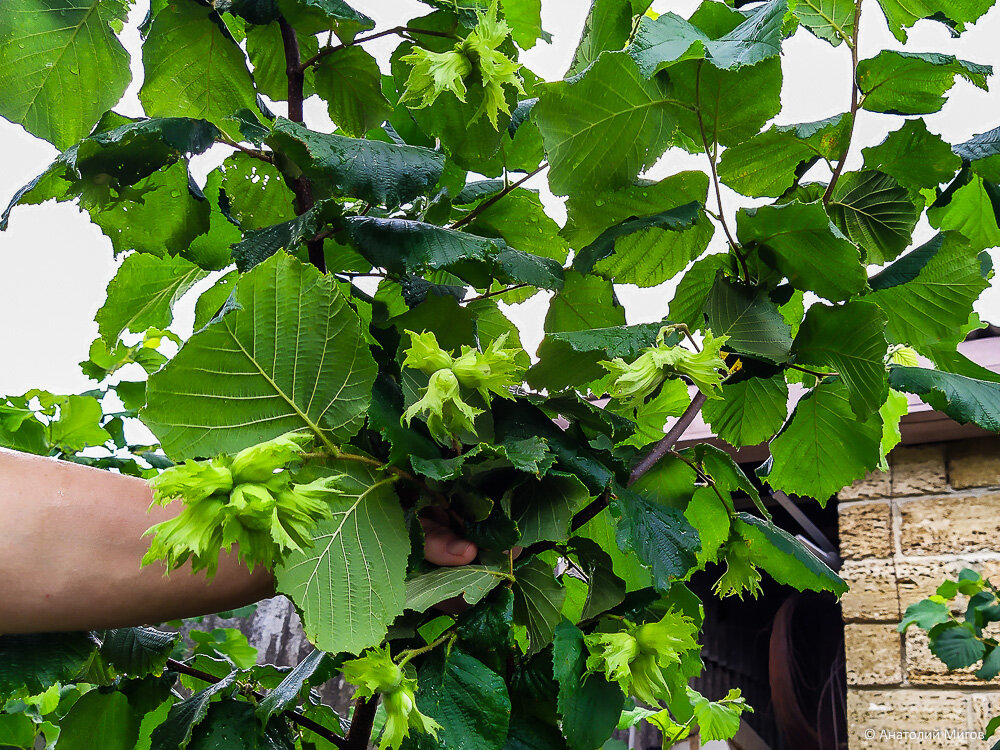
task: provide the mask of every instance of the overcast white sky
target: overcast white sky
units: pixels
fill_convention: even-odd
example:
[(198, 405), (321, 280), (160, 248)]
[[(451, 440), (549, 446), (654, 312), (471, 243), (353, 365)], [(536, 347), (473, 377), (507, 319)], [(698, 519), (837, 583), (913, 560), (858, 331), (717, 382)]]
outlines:
[[(94, 386), (77, 368), (97, 332), (93, 317), (104, 301), (105, 288), (117, 268), (109, 242), (86, 215), (68, 203), (15, 208), (8, 231), (0, 236), (0, 394), (19, 394), (34, 386), (62, 393), (80, 392)], [(849, 101), (850, 59), (846, 47), (834, 49), (801, 30), (785, 44), (781, 123), (808, 122), (846, 111)], [(543, 0), (543, 26), (554, 35), (552, 45), (540, 43), (521, 60), (549, 81), (562, 77), (578, 40), (589, 3), (584, 0)], [(1000, 124), (1000, 86), (992, 76), (997, 92), (983, 92), (963, 81), (957, 83), (943, 112), (925, 117), (929, 129), (956, 143)], [(943, 25), (925, 21), (913, 28), (907, 48), (914, 51), (943, 51), (1000, 69), (1000, 11), (996, 7), (958, 40), (951, 39)], [(53, 147), (0, 119), (0, 207), (5, 206), (14, 192), (46, 167), (57, 153)], [(618, 290), (631, 322), (658, 320), (666, 313), (673, 288), (667, 285), (643, 291), (628, 287)], [(351, 4), (374, 18), (382, 29), (431, 10), (415, 0), (356, 0)], [(872, 57), (881, 49), (902, 49), (889, 33), (874, 0), (866, 0), (861, 33), (861, 57)], [(862, 112), (848, 169), (860, 167), (860, 148), (880, 142), (886, 133), (901, 126), (901, 118)], [(525, 329), (525, 346), (531, 350), (538, 342), (545, 305), (541, 295), (518, 309), (517, 318)], [(646, 175), (658, 179), (682, 169), (705, 169), (705, 158), (672, 150)], [(1000, 287), (996, 281), (976, 307), (984, 319), (1000, 321)], [(133, 63), (133, 82), (119, 111), (131, 115), (142, 115), (136, 96), (142, 71)], [(656, 0), (652, 9), (688, 15), (698, 4), (690, 0)], [(563, 221), (560, 202), (546, 194), (543, 175), (527, 184), (540, 190), (553, 216)], [(190, 333), (192, 298), (189, 294), (174, 327), (183, 335)], [(397, 41), (387, 38), (367, 47), (383, 62)], [(725, 211), (731, 217), (739, 206), (751, 203), (728, 190), (724, 192)], [(227, 154), (219, 152), (201, 158), (194, 171), (203, 174)], [(325, 129), (322, 108), (306, 109), (314, 127)], [(142, 19), (149, 0), (138, 0), (131, 19)], [(920, 226), (914, 241), (919, 243), (931, 235), (930, 227)], [(134, 23), (126, 38), (126, 46), (135, 49)], [(992, 250), (995, 265), (1000, 266), (1000, 251)]]

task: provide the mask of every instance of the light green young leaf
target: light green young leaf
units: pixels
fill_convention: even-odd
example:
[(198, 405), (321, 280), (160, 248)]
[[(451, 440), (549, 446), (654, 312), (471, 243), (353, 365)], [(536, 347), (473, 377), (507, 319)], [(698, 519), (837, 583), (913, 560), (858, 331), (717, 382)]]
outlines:
[(879, 469), (884, 472), (890, 471), (886, 458), (893, 448), (901, 442), (902, 438), (899, 425), (901, 417), (906, 415), (908, 411), (908, 400), (905, 394), (889, 388), (887, 400), (879, 410), (883, 423), (883, 433), (880, 447), (881, 461)]
[(617, 302), (612, 282), (598, 276), (586, 275), (575, 270), (565, 271), (563, 288), (551, 298), (542, 329), (547, 333), (558, 333), (609, 328), (625, 325), (625, 309)]
[(73, 395), (67, 397), (60, 407), (59, 417), (49, 425), (49, 439), (52, 445), (59, 446), (63, 451), (74, 452), (82, 450), (88, 446), (99, 446), (111, 439), (110, 434), (99, 424), (104, 414), (100, 402), (91, 396)]
[(457, 596), (462, 596), (467, 604), (475, 605), (505, 579), (505, 574), (497, 569), (480, 565), (468, 565), (452, 568), (443, 568), (419, 575), (406, 581), (405, 608), (422, 613), (434, 605)]

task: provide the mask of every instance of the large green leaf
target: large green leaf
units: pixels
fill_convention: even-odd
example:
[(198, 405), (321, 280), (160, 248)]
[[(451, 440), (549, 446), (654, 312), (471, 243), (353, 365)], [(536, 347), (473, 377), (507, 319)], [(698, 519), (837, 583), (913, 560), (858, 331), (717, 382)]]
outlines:
[(799, 590), (830, 591), (839, 597), (847, 591), (848, 586), (836, 573), (809, 551), (807, 547), (789, 533), (770, 522), (743, 512), (734, 520), (733, 527), (736, 533), (749, 543), (751, 562), (766, 571), (779, 583), (791, 586)]
[(57, 682), (67, 682), (78, 676), (91, 659), (96, 645), (88, 633), (45, 633), (26, 635), (0, 635), (0, 696), (4, 698), (21, 695), (38, 695)]
[(240, 272), (246, 272), (282, 250), (294, 253), (298, 245), (313, 238), (326, 222), (337, 217), (339, 210), (331, 199), (320, 202), (302, 214), (282, 223), (247, 232), (242, 240), (232, 246), (232, 258)]
[(551, 35), (542, 29), (541, 10), (541, 0), (502, 0), (501, 5), (505, 18), (512, 27), (512, 36), (514, 40), (521, 49), (527, 50), (534, 46), (535, 42), (540, 38), (547, 42), (551, 42)]
[(24, 126), (27, 131), (52, 143), (62, 151), (88, 134), (103, 114), (119, 101), (131, 79), (128, 54), (115, 35), (115, 28), (124, 22), (130, 6), (129, 0), (7, 0), (0, 15), (0, 115), (13, 122)]
[(792, 342), (790, 326), (785, 322), (776, 306), (763, 291), (750, 288), (719, 276), (707, 299), (704, 311), (708, 326), (716, 336), (727, 335), (726, 349), (775, 363), (782, 363), (787, 361)]
[(880, 408), (889, 393), (884, 362), (888, 347), (885, 337), (886, 315), (879, 307), (869, 302), (856, 300), (834, 307), (816, 303), (810, 307), (796, 337), (793, 349), (795, 362), (830, 367), (838, 372), (847, 388), (852, 409), (859, 419), (865, 419)]
[(254, 706), (249, 702), (233, 699), (225, 699), (210, 705), (204, 719), (194, 728), (190, 742), (186, 747), (190, 750), (294, 750), (295, 743), (285, 722), (276, 720), (262, 728), (255, 717)]
[(416, 696), (417, 708), (441, 724), (437, 742), (433, 747), (463, 749), (501, 750), (505, 742), (510, 718), (511, 702), (504, 679), (477, 659), (454, 647), (447, 653), (440, 649), (421, 668), (419, 674), (419, 688)]
[(398, 498), (393, 488), (393, 476), (378, 473), (372, 466), (355, 462), (337, 462), (330, 466), (347, 475), (341, 482), (344, 494), (331, 501), (332, 518), (321, 522), (314, 531), (312, 548), (291, 554), (275, 571), (277, 590), (291, 597), (302, 614), (304, 631), (319, 649), (333, 653), (344, 651), (355, 653), (380, 643), (390, 622), (403, 611), (405, 600), (404, 577), (410, 546)]
[(233, 672), (219, 681), (183, 700), (172, 704), (165, 720), (155, 728), (152, 734), (151, 745), (152, 750), (173, 750), (184, 747), (188, 744), (195, 728), (207, 715), (213, 696), (229, 688), (234, 684), (237, 673)]
[(125, 694), (121, 692), (103, 693), (97, 690), (91, 690), (74, 703), (68, 714), (61, 719), (58, 743), (60, 750), (90, 750), (95, 747), (110, 750), (134, 750), (141, 717), (132, 709)]
[(552, 641), (556, 626), (562, 618), (561, 611), (567, 592), (555, 577), (551, 566), (538, 558), (534, 557), (520, 565), (515, 569), (514, 594), (514, 621), (527, 628), (530, 653), (537, 653)]
[(776, 433), (787, 417), (788, 390), (783, 376), (779, 374), (769, 378), (751, 378), (722, 386), (722, 399), (707, 400), (702, 411), (705, 421), (710, 425), (717, 436), (731, 445), (738, 447), (763, 443)]
[(443, 155), (430, 149), (372, 140), (365, 140), (312, 131), (297, 123), (279, 117), (272, 129), (268, 142), (295, 165), (286, 167), (294, 174), (300, 171), (325, 195), (344, 196), (391, 208), (413, 201), (417, 197), (431, 191), (440, 179), (444, 163)]
[(151, 116), (186, 116), (207, 119), (223, 129), (236, 130), (226, 119), (241, 109), (256, 110), (254, 85), (243, 52), (222, 25), (212, 9), (201, 6), (194, 0), (172, 0), (155, 15), (143, 47), (144, 82), (138, 94), (145, 112)]
[(376, 367), (362, 335), (360, 321), (336, 287), (334, 280), (286, 255), (279, 253), (240, 278), (234, 295), (238, 307), (192, 337), (162, 370), (150, 378), (143, 418), (169, 455), (180, 458), (235, 451), (293, 430), (309, 429), (323, 441), (346, 442), (359, 429), (369, 402)]
[(225, 160), (221, 167), (223, 173), (221, 186), (228, 201), (229, 215), (237, 222), (243, 231), (258, 229), (291, 220), (296, 216), (294, 208), (294, 194), (288, 187), (279, 171), (274, 166), (237, 151)]
[(715, 40), (690, 22), (672, 13), (661, 14), (655, 19), (643, 17), (629, 52), (647, 78), (680, 60), (703, 57), (718, 68), (731, 69), (754, 64), (780, 54), (783, 18), (787, 10), (786, 0), (769, 0), (749, 14), (745, 21)]
[(848, 390), (842, 382), (823, 382), (799, 401), (791, 418), (770, 446), (773, 462), (766, 480), (773, 488), (795, 495), (814, 498), (823, 505), (832, 495), (851, 482), (862, 477), (878, 463), (882, 431), (881, 420), (877, 415), (858, 422), (850, 406)]
[(910, 243), (911, 236), (920, 214), (920, 209), (911, 201), (907, 190), (888, 174), (875, 171), (846, 173), (838, 182), (828, 204), (828, 212), (835, 225), (849, 238), (866, 251), (868, 263), (883, 264), (895, 259)]
[(977, 250), (954, 231), (938, 236), (904, 256), (872, 278), (871, 285), (875, 291), (869, 298), (880, 306), (887, 316), (886, 333), (892, 341), (911, 345), (921, 350), (930, 345), (941, 343), (956, 345), (964, 336), (963, 327), (971, 314), (973, 303), (990, 283), (982, 276)]
[(172, 310), (174, 303), (207, 274), (197, 266), (179, 257), (158, 258), (151, 255), (139, 253), (128, 257), (109, 284), (107, 300), (96, 315), (99, 331), (109, 349), (113, 347), (121, 333), (126, 330), (139, 333), (151, 327), (166, 328), (172, 320)]
[(757, 242), (762, 257), (785, 276), (793, 287), (806, 291), (812, 291), (832, 301), (844, 300), (866, 288), (866, 276), (858, 250), (830, 221), (821, 203), (801, 203), (794, 201), (788, 204), (740, 210), (737, 215), (738, 236), (742, 243)]
[(318, 93), (325, 99), (331, 119), (349, 136), (361, 137), (369, 130), (382, 124), (392, 112), (392, 107), (382, 92), (382, 76), (376, 60), (360, 46), (343, 47), (324, 58), (315, 71), (315, 85)]
[(982, 250), (1000, 246), (1000, 228), (991, 190), (995, 192), (995, 188), (978, 175), (973, 175), (969, 182), (955, 191), (946, 205), (929, 208), (928, 217), (931, 225), (943, 230), (957, 230), (971, 242), (976, 250)]
[(591, 750), (601, 746), (617, 725), (625, 697), (617, 684), (608, 682), (601, 673), (586, 674), (586, 661), (589, 653), (585, 645), (583, 631), (565, 619), (556, 627), (552, 653), (553, 675), (559, 686), (557, 704), (563, 734), (566, 738), (568, 746), (574, 750)]
[(325, 653), (318, 649), (314, 649), (286, 675), (284, 679), (264, 698), (258, 703), (255, 710), (258, 717), (265, 722), (273, 716), (295, 705), (306, 684), (317, 671), (327, 657)]
[(528, 254), (510, 247), (502, 240), (485, 238), (423, 222), (404, 219), (387, 219), (365, 216), (347, 218), (348, 232), (355, 247), (371, 263), (398, 274), (416, 274), (445, 269), (478, 288), (487, 288), (493, 280), (506, 284), (525, 283), (545, 289), (559, 289), (562, 284), (562, 267), (558, 261)]
[(103, 658), (121, 672), (137, 676), (143, 676), (162, 670), (179, 636), (175, 633), (166, 632), (147, 627), (129, 627), (109, 630), (104, 633), (100, 651)]
[(959, 32), (964, 31), (966, 23), (974, 22), (993, 6), (993, 0), (878, 0), (886, 16), (890, 30), (900, 42), (907, 42), (907, 35), (905, 29), (912, 27), (919, 19), (932, 19), (945, 24), (951, 30)]
[(934, 627), (930, 633), (929, 646), (932, 653), (942, 661), (949, 670), (962, 669), (976, 664), (985, 655), (986, 645), (976, 632), (972, 624), (968, 623), (947, 622)]
[[(287, 64), (282, 36), (279, 24), (273, 20), (260, 25), (253, 24), (246, 29), (246, 49), (249, 60), (253, 67), (254, 83), (258, 92), (275, 101), (285, 101), (288, 97), (288, 77), (286, 72)], [(316, 37), (298, 31), (296, 35), (299, 46), (300, 59), (305, 60), (310, 58), (318, 52), (318, 41)], [(303, 93), (307, 96), (312, 93), (312, 85), (315, 80), (310, 70), (305, 77)]]
[(866, 169), (878, 170), (894, 177), (899, 184), (911, 189), (930, 188), (949, 181), (961, 165), (961, 158), (938, 136), (929, 132), (922, 118), (913, 118), (905, 121), (901, 128), (890, 133), (882, 143), (862, 150)]
[(624, 47), (632, 31), (633, 10), (631, 0), (592, 0), (589, 12), (585, 20), (580, 40), (574, 53), (573, 60), (567, 73), (567, 77), (580, 73), (598, 58), (604, 50), (618, 51)]
[(29, 716), (23, 713), (0, 714), (0, 746), (15, 748), (30, 748), (34, 747), (36, 732), (35, 724)]
[(469, 232), (486, 237), (500, 237), (512, 247), (536, 255), (553, 259), (563, 263), (566, 259), (569, 248), (566, 242), (560, 235), (559, 225), (547, 215), (537, 193), (524, 189), (515, 189), (493, 204), (482, 208), (476, 207), (477, 215), (465, 228)]
[(1000, 433), (1000, 383), (983, 381), (951, 373), (914, 367), (893, 366), (890, 370), (889, 381), (892, 388), (918, 395), (929, 405), (961, 423), (973, 423), (985, 429)]
[(992, 72), (992, 67), (961, 60), (951, 55), (930, 52), (926, 53), (898, 52), (885, 50), (874, 57), (858, 62), (857, 80), (864, 97), (862, 101), (863, 108), (872, 111), (899, 114), (925, 114), (939, 111), (946, 101), (944, 95), (954, 84), (955, 76), (960, 75), (981, 89), (987, 89), (986, 79)]
[(820, 158), (829, 160), (839, 158), (845, 146), (850, 119), (842, 115), (816, 122), (773, 127), (747, 140), (734, 144), (723, 153), (718, 166), (719, 177), (726, 184), (744, 195), (777, 197), (783, 194), (814, 161)]
[(511, 502), (511, 514), (521, 532), (520, 546), (528, 546), (542, 540), (564, 542), (568, 538), (570, 523), (573, 517), (590, 499), (590, 493), (580, 480), (571, 474), (554, 471), (539, 479), (528, 479), (514, 490)]
[(356, 10), (343, 0), (276, 0), (281, 13), (298, 32), (312, 35), (332, 30), (344, 41), (352, 40), (357, 33), (372, 29), (375, 25), (373, 20), (364, 14)]
[(789, 9), (798, 21), (818, 37), (829, 42), (834, 46), (851, 39), (854, 31), (855, 0), (789, 0)]
[(638, 355), (641, 349), (653, 344), (662, 325), (658, 323), (650, 323), (610, 328), (546, 334), (538, 350), (539, 361), (530, 368), (526, 376), (528, 383), (534, 387), (558, 390), (570, 385), (586, 383), (607, 373), (597, 362), (618, 357), (631, 361)]
[(469, 565), (451, 568), (443, 568), (419, 575), (406, 581), (405, 608), (420, 612), (425, 611), (434, 605), (457, 596), (462, 596), (467, 604), (475, 605), (505, 578), (505, 574), (495, 568), (479, 565)]
[(549, 182), (553, 192), (563, 195), (582, 188), (589, 189), (626, 186), (642, 171), (651, 166), (669, 145), (675, 128), (674, 105), (679, 97), (669, 95), (667, 85), (658, 78), (648, 80), (642, 76), (632, 59), (624, 52), (606, 52), (578, 78), (545, 85), (532, 114), (541, 132), (550, 163)]
[(565, 272), (563, 288), (551, 300), (544, 321), (543, 330), (547, 333), (576, 331), (623, 326), (625, 322), (625, 310), (617, 301), (612, 282), (601, 277), (583, 274), (574, 270)]
[(89, 446), (100, 446), (110, 439), (110, 434), (99, 425), (104, 413), (100, 403), (95, 397), (84, 395), (72, 395), (65, 398), (60, 405), (59, 417), (49, 424), (49, 440), (53, 446), (57, 446), (66, 451), (73, 452), (80, 451)]
[(620, 516), (617, 535), (618, 547), (625, 552), (633, 552), (652, 572), (653, 584), (658, 590), (666, 591), (674, 581), (684, 577), (688, 571), (695, 566), (697, 553), (700, 548), (700, 540), (697, 532), (678, 509), (652, 502), (630, 490), (619, 488), (612, 507)]

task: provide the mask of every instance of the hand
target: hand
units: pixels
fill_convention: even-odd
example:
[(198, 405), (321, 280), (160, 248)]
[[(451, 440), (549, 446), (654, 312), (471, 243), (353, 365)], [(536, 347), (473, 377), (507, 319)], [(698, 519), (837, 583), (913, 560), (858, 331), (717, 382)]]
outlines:
[(441, 518), (432, 511), (429, 515), (423, 516), (419, 519), (424, 531), (425, 537), (424, 555), (427, 561), (435, 565), (444, 566), (457, 566), (466, 565), (472, 562), (478, 554), (478, 549), (475, 544), (462, 538), (458, 534), (445, 524)]

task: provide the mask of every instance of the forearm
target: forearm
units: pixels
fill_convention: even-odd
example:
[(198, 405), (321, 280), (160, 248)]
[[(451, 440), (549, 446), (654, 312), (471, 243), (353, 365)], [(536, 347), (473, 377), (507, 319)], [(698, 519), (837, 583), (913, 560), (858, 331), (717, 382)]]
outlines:
[(165, 577), (163, 564), (139, 565), (150, 540), (141, 536), (150, 526), (175, 514), (180, 508), (155, 508), (146, 513), (153, 496), (144, 481), (78, 465), (0, 449), (0, 633), (94, 629), (151, 623), (234, 608), (273, 595), (273, 579), (268, 571), (256, 568), (252, 575), (236, 559), (236, 554), (221, 554), (217, 575), (211, 580), (182, 568)]

